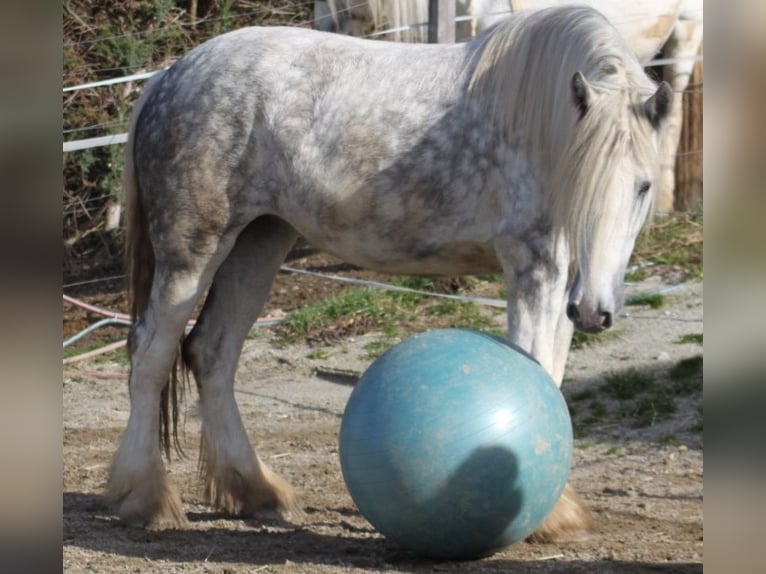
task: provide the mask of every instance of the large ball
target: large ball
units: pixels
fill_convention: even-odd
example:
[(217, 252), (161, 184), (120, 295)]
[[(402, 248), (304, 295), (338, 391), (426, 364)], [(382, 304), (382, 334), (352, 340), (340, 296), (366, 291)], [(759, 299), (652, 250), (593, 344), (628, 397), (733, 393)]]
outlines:
[(533, 358), (498, 338), (469, 329), (441, 329), (423, 333), (394, 346), (367, 369), (351, 394), (341, 424), (339, 452), (344, 481), (359, 510), (378, 531), (397, 544), (421, 555), (442, 559), (468, 559), (484, 556), (529, 536), (553, 508), (567, 483), (572, 458), (572, 428), (567, 406), (555, 383)]

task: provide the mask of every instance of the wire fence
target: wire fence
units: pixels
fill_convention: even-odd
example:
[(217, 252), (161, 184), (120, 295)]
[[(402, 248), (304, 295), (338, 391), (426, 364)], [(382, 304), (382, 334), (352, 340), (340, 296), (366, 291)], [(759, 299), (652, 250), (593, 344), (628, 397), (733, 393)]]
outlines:
[[(183, 22), (165, 26), (157, 26), (150, 30), (107, 35), (85, 40), (65, 42), (64, 47), (81, 47), (130, 38), (142, 38), (146, 39), (179, 29), (196, 28), (216, 22), (241, 22), (256, 16), (262, 15), (275, 8), (262, 8), (221, 17), (206, 17), (193, 22)], [(63, 93), (71, 94), (76, 92), (147, 80), (160, 71), (167, 68), (167, 65), (159, 69), (87, 82), (63, 87)], [(124, 132), (110, 133), (111, 139), (105, 136), (63, 142), (64, 153), (123, 143), (127, 140)], [(127, 120), (119, 122), (100, 123), (64, 129), (64, 136), (88, 131), (105, 130), (126, 130)], [(349, 0), (345, 2), (340, 2), (335, 15), (316, 16), (315, 20), (302, 23), (306, 25), (316, 24), (324, 18), (338, 18), (369, 3), (365, 0)], [(684, 58), (657, 58), (645, 64), (646, 68), (666, 66), (685, 61), (703, 61), (701, 54)], [(420, 22), (409, 25), (378, 30), (365, 35), (369, 38), (376, 38), (419, 27), (427, 26), (427, 22)], [(314, 1), (308, 1), (284, 3), (278, 7), (283, 10), (296, 9), (313, 9)], [(114, 68), (101, 69), (91, 69), (90, 73), (97, 74), (119, 70)], [(489, 13), (484, 16), (501, 16), (512, 12), (509, 10)], [(454, 19), (456, 23), (472, 19), (474, 16), (459, 16)], [(625, 17), (615, 24), (631, 22), (640, 16), (633, 16), (633, 18)], [(133, 65), (134, 69), (146, 68), (147, 63)], [(120, 68), (119, 71), (126, 72), (128, 68)], [(678, 93), (691, 93), (688, 89)], [(701, 150), (685, 153), (701, 153)]]

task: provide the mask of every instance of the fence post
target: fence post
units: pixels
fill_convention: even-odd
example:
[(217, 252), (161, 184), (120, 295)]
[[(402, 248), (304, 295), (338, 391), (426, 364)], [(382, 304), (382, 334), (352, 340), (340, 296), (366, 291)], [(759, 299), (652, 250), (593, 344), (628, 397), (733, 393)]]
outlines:
[(429, 0), (428, 43), (454, 43), (455, 39), (455, 12), (456, 0)]
[[(698, 61), (695, 66), (686, 89), (683, 95), (683, 117), (675, 168), (675, 186), (674, 209), (678, 211), (700, 210), (703, 200), (703, 73), (703, 61)], [(698, 55), (703, 56), (703, 48), (701, 44)]]

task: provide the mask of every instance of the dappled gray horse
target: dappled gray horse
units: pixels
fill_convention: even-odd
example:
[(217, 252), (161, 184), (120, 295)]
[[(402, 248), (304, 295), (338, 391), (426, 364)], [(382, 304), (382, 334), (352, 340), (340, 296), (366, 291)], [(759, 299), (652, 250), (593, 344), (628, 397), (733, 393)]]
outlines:
[[(384, 43), (294, 28), (249, 28), (223, 35), (196, 48), (151, 82), (134, 112), (126, 158), (127, 243), (135, 322), (129, 337), (131, 416), (111, 468), (108, 495), (126, 521), (184, 524), (180, 500), (167, 481), (158, 434), (168, 454), (177, 416), (175, 365), (179, 341), (198, 301), (209, 287), (199, 319), (183, 343), (181, 358), (193, 374), (199, 391), (203, 441), (201, 452), (207, 496), (216, 507), (239, 514), (270, 506), (300, 514), (292, 489), (260, 462), (248, 440), (233, 393), (235, 371), (245, 337), (266, 301), (274, 277), (299, 233), (318, 247), (352, 263), (389, 273), (449, 275), (503, 271), (507, 282), (509, 340), (532, 354), (560, 384), (573, 329), (595, 332), (610, 327), (623, 301), (623, 276), (638, 233), (650, 213), (658, 164), (657, 137), (673, 98), (668, 85), (653, 85), (614, 28), (598, 13), (582, 6), (527, 13), (507, 19), (467, 44), (427, 45)], [(569, 487), (535, 536), (551, 540), (577, 539), (589, 530), (588, 513)]]

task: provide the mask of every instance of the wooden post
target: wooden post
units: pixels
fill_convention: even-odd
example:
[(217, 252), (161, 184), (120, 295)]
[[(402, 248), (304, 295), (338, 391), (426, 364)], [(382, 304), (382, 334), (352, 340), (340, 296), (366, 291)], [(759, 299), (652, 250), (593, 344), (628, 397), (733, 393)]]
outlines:
[(454, 43), (455, 39), (455, 14), (456, 0), (429, 0), (429, 4), (428, 43)]
[[(703, 200), (703, 158), (702, 154), (703, 138), (703, 61), (697, 61), (688, 85), (683, 97), (683, 120), (675, 168), (675, 186), (674, 209), (678, 211), (700, 210)], [(700, 45), (699, 55), (703, 56), (703, 47)]]

